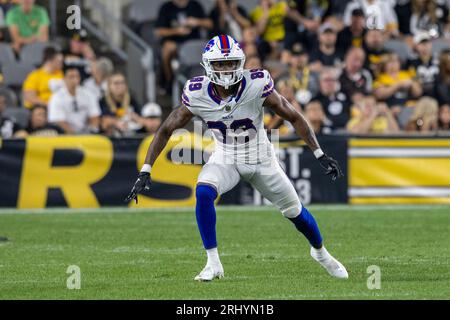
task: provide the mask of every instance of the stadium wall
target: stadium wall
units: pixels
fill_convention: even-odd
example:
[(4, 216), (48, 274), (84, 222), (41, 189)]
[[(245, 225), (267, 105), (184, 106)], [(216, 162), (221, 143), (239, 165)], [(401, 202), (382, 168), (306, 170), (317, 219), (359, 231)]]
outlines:
[[(425, 139), (403, 138), (381, 138), (363, 139), (334, 136), (320, 138), (323, 149), (339, 161), (345, 174), (344, 178), (333, 183), (323, 172), (315, 158), (300, 141), (281, 142), (278, 149), (280, 162), (296, 188), (300, 198), (305, 204), (316, 203), (384, 204), (395, 203), (450, 203), (450, 139), (441, 138)], [(143, 163), (146, 151), (152, 137), (142, 139), (134, 138), (111, 139), (103, 136), (64, 136), (60, 137), (31, 137), (24, 140), (0, 140), (0, 207), (21, 208), (69, 207), (74, 208), (95, 208), (103, 206), (127, 206), (123, 200), (134, 182), (137, 172)], [(140, 198), (138, 207), (168, 207), (191, 206), (195, 205), (195, 191), (196, 179), (203, 164), (208, 158), (213, 146), (213, 141), (185, 132), (172, 138), (153, 168), (153, 186), (149, 192)], [(266, 202), (251, 186), (243, 182), (217, 200), (221, 204), (245, 204), (262, 205)], [(137, 204), (130, 203), (131, 208)]]

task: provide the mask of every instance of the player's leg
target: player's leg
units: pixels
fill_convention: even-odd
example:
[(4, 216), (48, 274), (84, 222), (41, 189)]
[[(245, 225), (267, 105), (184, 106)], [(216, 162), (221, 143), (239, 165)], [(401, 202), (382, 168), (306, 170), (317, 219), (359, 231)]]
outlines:
[(217, 247), (216, 230), (216, 214), (214, 202), (218, 195), (222, 194), (232, 189), (239, 181), (240, 177), (234, 165), (225, 165), (212, 163), (208, 163), (203, 168), (199, 176), (196, 191), (196, 217), (198, 226), (205, 250), (207, 254), (207, 264), (200, 274), (195, 277), (195, 280), (207, 281), (222, 277), (224, 273), (220, 260)]
[(347, 272), (342, 264), (330, 255), (324, 246), (321, 234), (317, 223), (313, 216), (300, 202), (296, 191), (289, 179), (275, 159), (268, 165), (261, 165), (253, 176), (249, 181), (261, 194), (275, 205), (281, 212), (286, 217), (295, 225), (296, 229), (306, 237), (311, 246), (311, 256), (324, 267), (333, 276), (340, 278), (348, 278)]

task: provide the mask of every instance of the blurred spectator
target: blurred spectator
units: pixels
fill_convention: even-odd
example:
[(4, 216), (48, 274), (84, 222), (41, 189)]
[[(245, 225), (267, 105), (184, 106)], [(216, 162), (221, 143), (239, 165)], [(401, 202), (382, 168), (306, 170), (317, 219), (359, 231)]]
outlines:
[(399, 31), (401, 35), (407, 36), (411, 34), (410, 29), (410, 23), (412, 12), (412, 5), (411, 0), (396, 0), (395, 2), (394, 11), (396, 12), (397, 18), (398, 19)]
[(27, 136), (56, 136), (64, 133), (64, 129), (63, 131), (58, 125), (48, 123), (47, 109), (45, 106), (41, 106), (37, 105), (32, 108), (30, 114), (30, 120), (28, 125), (26, 129), (19, 134), (20, 138), (24, 138)]
[(19, 52), (22, 46), (28, 44), (36, 42), (47, 42), (49, 38), (49, 30), (50, 20), (46, 9), (40, 6), (36, 5), (34, 0), (20, 0), (18, 5), (8, 11), (6, 18), (6, 22), (12, 39), (12, 46), (16, 52)]
[(350, 25), (346, 26), (340, 31), (338, 35), (337, 42), (339, 46), (343, 52), (347, 52), (351, 47), (363, 47), (363, 40), (366, 33), (364, 12), (359, 8), (357, 8), (352, 11), (351, 16)]
[(339, 77), (339, 72), (334, 68), (325, 68), (320, 75), (320, 92), (313, 100), (319, 101), (323, 107), (327, 117), (331, 122), (331, 126), (333, 130), (345, 128), (346, 125), (350, 117), (350, 107), (351, 103), (345, 94), (341, 91), (338, 79)]
[(325, 23), (320, 26), (319, 31), (318, 38), (319, 42), (318, 46), (311, 51), (310, 56), (310, 68), (312, 71), (319, 72), (321, 71), (323, 67), (335, 67), (340, 68), (342, 63), (343, 57), (342, 53), (336, 45), (337, 37), (337, 31), (334, 25), (330, 23)]
[(256, 55), (251, 55), (246, 57), (246, 59), (244, 67), (246, 69), (251, 69), (249, 70), (256, 69), (262, 69), (263, 67), (262, 62), (258, 55), (254, 54)]
[(438, 129), (441, 130), (445, 130), (450, 131), (450, 105), (447, 104), (440, 107), (439, 112)]
[(276, 59), (278, 56), (278, 47), (280, 43), (285, 37), (285, 32), (284, 21), (288, 8), (285, 1), (267, 0), (260, 0), (260, 5), (255, 8), (250, 15), (252, 22), (255, 24), (257, 32), (269, 46), (269, 54), (264, 54)]
[(310, 124), (313, 128), (316, 135), (325, 134), (330, 134), (332, 130), (330, 126), (330, 121), (327, 119), (322, 106), (318, 99), (307, 104), (304, 108), (304, 114), (306, 118)]
[(24, 83), (23, 88), (24, 103), (25, 107), (30, 108), (34, 105), (47, 105), (53, 93), (63, 86), (63, 74), (62, 70), (63, 64), (63, 55), (54, 48), (53, 47), (49, 47), (44, 50), (43, 57), (43, 64), (39, 69), (35, 70), (28, 75)]
[(114, 69), (113, 62), (112, 64), (111, 60), (105, 57), (101, 57), (93, 61), (90, 66), (91, 72), (91, 77), (84, 81), (83, 86), (86, 89), (95, 97), (97, 101), (104, 97), (104, 95), (107, 89), (107, 80), (109, 76), (113, 73)]
[(106, 134), (112, 136), (130, 136), (138, 133), (145, 132), (145, 119), (141, 115), (141, 107), (130, 95), (124, 74), (116, 72), (111, 75), (108, 79), (108, 89), (104, 98), (100, 99), (100, 104), (102, 116), (101, 123), (102, 131)]
[(450, 49), (441, 53), (440, 59), (439, 66), (440, 71), (435, 84), (435, 96), (438, 101), (440, 106), (445, 105), (450, 105)]
[(385, 42), (385, 38), (383, 30), (377, 29), (369, 29), (365, 35), (363, 48), (366, 53), (366, 57), (365, 68), (369, 70), (374, 76), (377, 76), (380, 70), (380, 64), (382, 56), (389, 52), (384, 48)]
[(94, 60), (96, 57), (95, 53), (89, 42), (87, 31), (83, 29), (73, 32), (69, 40), (68, 46), (63, 53), (64, 53), (66, 58), (75, 58), (82, 59), (90, 61)]
[(428, 32), (419, 32), (414, 37), (414, 44), (415, 58), (407, 60), (407, 66), (413, 77), (417, 78), (423, 89), (423, 95), (433, 96), (435, 92), (434, 88), (436, 79), (439, 73), (439, 60), (437, 57), (433, 57), (431, 38)]
[(367, 96), (359, 99), (352, 111), (352, 117), (347, 125), (347, 129), (350, 133), (357, 134), (391, 134), (399, 132), (399, 127), (394, 116), (388, 106), (384, 103), (377, 103), (376, 99), (372, 96)]
[(422, 31), (428, 31), (432, 37), (437, 37), (442, 36), (444, 32), (448, 22), (449, 11), (446, 3), (441, 1), (439, 5), (437, 0), (412, 0), (412, 15), (410, 21), (410, 32), (414, 35)]
[(185, 41), (192, 39), (199, 39), (201, 36), (200, 32), (201, 28), (209, 30), (213, 28), (213, 23), (210, 19), (206, 17), (205, 13), (201, 5), (195, 0), (173, 0), (163, 4), (160, 9), (158, 15), (158, 19), (156, 23), (155, 33), (161, 39), (162, 45), (162, 68), (164, 79), (165, 89), (170, 92), (173, 75), (172, 67), (171, 63), (177, 53), (178, 46)]
[(302, 105), (306, 105), (319, 91), (319, 77), (318, 73), (311, 71), (309, 67), (309, 61), (308, 54), (300, 43), (295, 43), (292, 48), (290, 56), (289, 65), (288, 84), (294, 89), (296, 100)]
[(347, 5), (344, 15), (344, 22), (347, 26), (351, 24), (351, 15), (353, 11), (357, 8), (361, 9), (366, 17), (367, 25), (368, 29), (379, 29), (386, 30), (386, 33), (390, 36), (398, 36), (398, 22), (396, 14), (393, 6), (394, 2), (390, 0), (354, 0)]
[(311, 10), (312, 1), (296, 0), (290, 0), (288, 3), (288, 9), (285, 21), (285, 27), (286, 35), (284, 41), (284, 49), (282, 59), (283, 63), (289, 61), (289, 51), (295, 43), (299, 42), (306, 47), (308, 47), (312, 44), (312, 40), (320, 25), (322, 17), (320, 10)]
[(223, 34), (227, 34), (231, 36), (239, 42), (242, 41), (243, 37), (242, 30), (251, 26), (251, 23), (247, 16), (246, 10), (236, 3), (236, 0), (216, 0), (216, 5), (210, 13), (209, 18), (214, 22), (214, 26), (210, 35), (211, 38), (217, 35)]
[(142, 109), (142, 110), (141, 114), (142, 118), (141, 122), (145, 130), (145, 133), (150, 134), (155, 134), (158, 129), (161, 123), (161, 119), (162, 113), (161, 107), (158, 104), (154, 103), (147, 103)]
[(345, 65), (342, 73), (339, 79), (342, 88), (342, 92), (354, 102), (355, 102), (355, 97), (359, 95), (367, 95), (371, 93), (372, 89), (372, 85), (373, 79), (369, 71), (363, 68), (365, 60), (365, 52), (360, 48), (356, 47), (352, 47), (347, 53), (345, 60)]
[(73, 33), (68, 41), (67, 48), (63, 51), (64, 57), (64, 64), (70, 64), (75, 65), (79, 68), (81, 76), (82, 82), (87, 78), (88, 78), (90, 73), (89, 68), (90, 63), (95, 60), (96, 56), (94, 51), (89, 42), (88, 37), (86, 30), (82, 29), (83, 30), (77, 30)]
[(7, 99), (4, 95), (0, 95), (0, 138), (5, 139), (16, 137), (20, 137), (21, 133), (21, 129), (20, 127), (14, 119), (11, 119), (3, 116), (3, 112), (4, 112), (7, 106), (7, 102), (6, 104)]
[(257, 55), (259, 55), (258, 50), (258, 46), (257, 42), (258, 38), (257, 32), (255, 27), (251, 26), (252, 27), (245, 28), (243, 31), (243, 38), (241, 42), (240, 41), (240, 45), (246, 56)]
[(385, 101), (393, 111), (395, 115), (399, 114), (404, 106), (410, 106), (414, 105), (415, 100), (422, 95), (422, 89), (420, 83), (414, 79), (408, 71), (401, 70), (401, 64), (398, 55), (394, 53), (391, 53), (384, 56), (381, 63), (381, 73), (375, 80), (373, 85), (375, 97), (381, 101)]
[(428, 97), (424, 97), (419, 100), (416, 104), (414, 111), (406, 126), (405, 130), (411, 132), (429, 133), (438, 129), (438, 115), (439, 109), (437, 101), (435, 99)]
[(48, 107), (48, 118), (49, 122), (56, 124), (63, 129), (66, 134), (78, 134), (99, 133), (99, 117), (101, 113), (97, 100), (85, 89), (80, 86), (81, 78), (78, 68), (68, 64), (64, 69), (64, 86), (54, 94), (50, 100)]

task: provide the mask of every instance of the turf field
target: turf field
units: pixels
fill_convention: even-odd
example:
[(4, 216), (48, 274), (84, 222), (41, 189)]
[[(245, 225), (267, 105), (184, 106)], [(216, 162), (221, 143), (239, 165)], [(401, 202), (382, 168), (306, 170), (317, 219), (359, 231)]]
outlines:
[[(348, 280), (333, 279), (310, 258), (308, 244), (296, 231), (294, 227), (272, 207), (218, 207), (218, 241), (226, 278), (209, 283), (194, 282), (193, 278), (204, 266), (205, 258), (192, 209), (130, 210), (116, 208), (90, 211), (57, 209), (41, 211), (26, 211), (0, 210), (0, 236), (7, 236), (11, 241), (0, 243), (0, 299), (415, 299), (450, 299), (450, 206), (387, 206), (381, 207), (309, 206), (321, 227), (327, 249), (346, 266), (350, 276)], [(81, 290), (66, 289), (68, 265), (78, 265), (81, 271)], [(367, 268), (372, 265), (380, 266), (381, 273), (381, 290), (367, 289)]]

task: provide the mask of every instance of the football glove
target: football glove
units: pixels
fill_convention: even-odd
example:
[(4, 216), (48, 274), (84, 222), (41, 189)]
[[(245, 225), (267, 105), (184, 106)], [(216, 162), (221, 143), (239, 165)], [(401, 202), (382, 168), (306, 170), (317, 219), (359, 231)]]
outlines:
[(341, 178), (343, 175), (342, 171), (337, 161), (331, 157), (330, 157), (325, 154), (318, 158), (319, 164), (320, 162), (321, 167), (325, 169), (325, 174), (327, 175), (331, 175), (332, 180), (334, 181), (338, 178)]
[(138, 194), (142, 193), (142, 191), (147, 190), (149, 190), (151, 183), (151, 178), (150, 173), (146, 172), (140, 172), (136, 181), (131, 191), (125, 200), (125, 202), (129, 202), (133, 200), (135, 200), (136, 204), (138, 203)]

